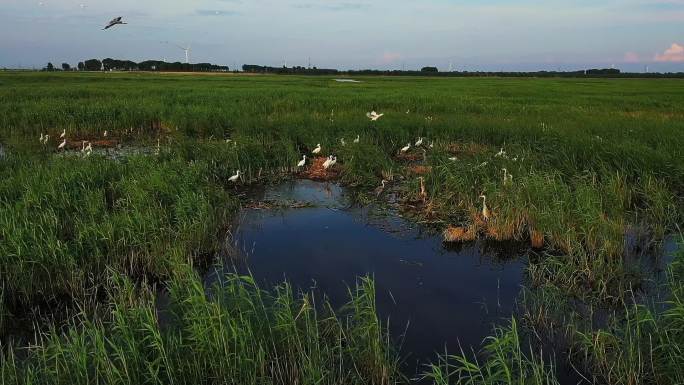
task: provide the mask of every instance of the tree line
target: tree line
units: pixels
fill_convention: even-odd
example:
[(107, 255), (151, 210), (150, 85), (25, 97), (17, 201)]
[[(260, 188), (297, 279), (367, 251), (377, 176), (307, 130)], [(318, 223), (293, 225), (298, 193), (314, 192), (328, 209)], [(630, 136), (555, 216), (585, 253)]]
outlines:
[[(456, 71), (440, 72), (436, 66), (426, 66), (419, 70), (373, 70), (369, 69), (340, 71), (342, 70), (298, 66), (288, 67), (284, 66), (279, 67), (245, 64), (241, 67), (245, 73), (315, 75), (348, 75), (352, 76), (369, 75), (396, 76), (426, 76), (449, 77), (577, 77), (654, 78), (684, 78), (684, 72), (652, 73), (635, 73), (623, 72), (619, 69), (611, 68), (600, 69), (598, 68), (572, 71), (531, 71), (527, 72), (517, 71)], [(149, 71), (172, 72), (228, 72), (230, 67), (204, 63), (190, 64), (186, 63), (149, 60), (137, 63), (129, 60), (120, 60), (108, 58), (101, 61), (97, 59), (92, 59), (81, 62), (75, 67), (71, 67), (68, 63), (62, 63), (61, 71)], [(59, 71), (51, 62), (42, 71)]]
[[(229, 66), (222, 66), (209, 63), (193, 63), (169, 62), (153, 60), (149, 60), (138, 63), (128, 60), (121, 60), (108, 58), (101, 61), (98, 59), (91, 59), (80, 62), (73, 68), (67, 63), (63, 63), (61, 67), (61, 71), (70, 71), (74, 70), (83, 71), (154, 71), (177, 72), (229, 72)], [(51, 62), (42, 71), (59, 71)]]

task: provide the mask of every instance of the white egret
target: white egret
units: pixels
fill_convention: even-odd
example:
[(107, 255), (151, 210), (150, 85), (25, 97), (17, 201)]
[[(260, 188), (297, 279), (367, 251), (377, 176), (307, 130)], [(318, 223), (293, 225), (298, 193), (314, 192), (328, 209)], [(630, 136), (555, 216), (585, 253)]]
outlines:
[(424, 178), (422, 177), (419, 178), (420, 184), (420, 197), (424, 203), (427, 197), (426, 186), (425, 188)]
[(300, 161), (299, 162), (297, 165), (298, 169), (300, 167), (303, 167), (306, 163), (306, 155), (303, 155), (303, 159)]
[(418, 147), (420, 147), (423, 143), (423, 139), (422, 137), (418, 137), (420, 138), (415, 142), (415, 146)]
[(42, 132), (40, 135), (40, 140), (39, 138), (40, 143), (43, 143), (44, 138), (44, 134)]
[(229, 181), (234, 183), (237, 182), (241, 175), (241, 171), (239, 170), (237, 170), (235, 175), (232, 176), (228, 179)]
[(376, 121), (381, 118), (385, 114), (379, 114), (375, 111), (371, 111), (366, 114), (368, 118), (372, 121)]
[(323, 164), (324, 169), (326, 169), (327, 170), (330, 166), (334, 156), (330, 155)]
[(346, 146), (346, 143), (344, 138), (342, 138), (341, 137), (340, 142), (342, 146)]
[(496, 157), (505, 157), (506, 153), (503, 147), (502, 147), (499, 152), (494, 156)]
[(106, 129), (103, 134), (104, 137), (107, 137), (108, 136), (108, 132)]
[(375, 192), (376, 196), (380, 196), (384, 190), (386, 186), (387, 181), (383, 179), (380, 186), (375, 189)]
[(354, 143), (356, 144), (360, 143), (360, 135), (356, 135), (358, 136), (354, 139)]
[(43, 144), (47, 144), (49, 139), (49, 135), (47, 134), (46, 134), (43, 141)]
[(321, 149), (321, 144), (319, 143), (316, 148), (311, 152), (314, 154), (318, 154), (320, 153), (322, 148)]
[(456, 161), (459, 159), (456, 157), (452, 157), (448, 158), (450, 161)]
[(403, 153), (407, 152), (411, 147), (411, 145), (412, 144), (408, 143), (407, 146), (404, 147), (400, 149), (400, 152)]
[(513, 175), (509, 173), (508, 172), (506, 168), (503, 168), (502, 170), (504, 174), (503, 179), (503, 184), (505, 185), (509, 183), (512, 183), (513, 179)]
[(61, 139), (65, 138), (66, 134), (66, 130), (64, 128), (60, 136), (60, 138), (63, 138)]
[(485, 221), (488, 221), (490, 219), (491, 215), (491, 213), (486, 203), (486, 196), (481, 194), (480, 199), (484, 200), (483, 201), (482, 216), (483, 217)]
[(58, 146), (58, 150), (61, 150), (65, 148), (67, 142), (65, 138)]
[(336, 156), (331, 160), (331, 164), (330, 162), (329, 167), (333, 167), (336, 163), (337, 162), (337, 158)]

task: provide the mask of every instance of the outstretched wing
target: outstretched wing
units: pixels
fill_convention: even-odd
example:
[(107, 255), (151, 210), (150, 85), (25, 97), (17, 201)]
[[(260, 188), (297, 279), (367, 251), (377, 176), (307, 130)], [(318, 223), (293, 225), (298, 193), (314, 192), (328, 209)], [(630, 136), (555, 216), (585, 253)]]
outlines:
[(122, 17), (118, 17), (113, 19), (102, 29), (104, 30), (108, 29), (118, 24), (122, 24)]

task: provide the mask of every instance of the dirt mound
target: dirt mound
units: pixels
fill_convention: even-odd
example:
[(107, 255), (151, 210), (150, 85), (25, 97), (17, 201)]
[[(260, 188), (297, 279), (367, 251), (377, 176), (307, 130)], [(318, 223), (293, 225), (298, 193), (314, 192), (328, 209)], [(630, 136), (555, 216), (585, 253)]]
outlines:
[(307, 166), (304, 170), (299, 173), (299, 176), (303, 178), (318, 181), (327, 181), (334, 180), (339, 178), (341, 172), (339, 163), (332, 166), (325, 170), (324, 163), (329, 158), (323, 157), (317, 157), (313, 158), (311, 164)]

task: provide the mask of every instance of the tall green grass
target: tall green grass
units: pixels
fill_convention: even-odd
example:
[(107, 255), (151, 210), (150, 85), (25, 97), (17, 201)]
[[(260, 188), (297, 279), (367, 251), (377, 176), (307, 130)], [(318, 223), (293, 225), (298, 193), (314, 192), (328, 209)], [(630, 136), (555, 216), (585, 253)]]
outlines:
[(132, 157), (123, 162), (116, 162), (97, 156), (86, 159), (75, 157), (54, 158), (16, 157), (10, 155), (7, 160), (0, 160), (2, 166), (0, 188), (0, 273), (7, 303), (17, 306), (75, 296), (85, 292), (100, 280), (108, 266), (136, 278), (168, 276), (178, 262), (163, 256), (182, 252), (196, 260), (212, 255), (220, 243), (220, 228), (224, 226), (235, 207), (235, 200), (220, 187), (207, 181), (206, 164), (189, 164), (179, 160), (163, 161), (148, 157)]
[(425, 373), (424, 378), (431, 380), (434, 385), (448, 385), (452, 384), (467, 385), (488, 385), (501, 384), (524, 385), (547, 385), (558, 384), (553, 363), (546, 357), (542, 351), (537, 351), (532, 346), (525, 343), (514, 317), (509, 326), (496, 328), (493, 336), (487, 338), (483, 348), (483, 360), (473, 359), (472, 356), (462, 351), (460, 355), (445, 355), (440, 357), (438, 363), (430, 365), (429, 371)]
[[(283, 382), (349, 381), (382, 383), (394, 377), (379, 325), (354, 318), (369, 319), (375, 311), (364, 298), (353, 303), (343, 325), (321, 303), (316, 313), (312, 297), (295, 298), (285, 286), (273, 297), (235, 284), (227, 285), (242, 294), (219, 292), (228, 307), (201, 293), (199, 283), (185, 274), (185, 263), (210, 262), (242, 191), (226, 181), (239, 168), (245, 175), (238, 185), (275, 182), (291, 175), (298, 160), (321, 142), (324, 156), (336, 154), (342, 182), (369, 191), (389, 174), (400, 199), (417, 202), (420, 184), (406, 162), (396, 157), (399, 148), (421, 136), (434, 145), (425, 154), (427, 202), (412, 213), (444, 225), (475, 226), (483, 238), (527, 240), (532, 234), (542, 234), (549, 256), (529, 265), (532, 290), (543, 288), (534, 317), (528, 317), (526, 325), (568, 326), (567, 336), (580, 331), (579, 357), (600, 380), (612, 383), (681, 382), (672, 368), (680, 363), (676, 298), (664, 314), (630, 306), (627, 293), (642, 280), (624, 261), (626, 232), (637, 228), (657, 242), (684, 221), (684, 95), (681, 81), (668, 80), (484, 79), (426, 79), (367, 77), (359, 84), (340, 84), (323, 77), (239, 77), (132, 74), (2, 73), (0, 95), (0, 142), (7, 153), (0, 162), (0, 335), (10, 319), (33, 307), (70, 302), (83, 305), (83, 313), (69, 327), (48, 332), (25, 364), (6, 346), (3, 375), (26, 369), (17, 377), (31, 382), (32, 374), (71, 375), (84, 383), (95, 381), (93, 367), (104, 371), (103, 383), (145, 383), (155, 375), (170, 382), (198, 381), (202, 373), (234, 375), (249, 383), (267, 378)], [(554, 382), (550, 365), (541, 353), (523, 346), (515, 321), (486, 344), (486, 361), (472, 362), (464, 355), (452, 357), (433, 367), (432, 378), (438, 383), (494, 383), (527, 379), (532, 383)], [(56, 138), (64, 128), (71, 140), (99, 138), (105, 129), (126, 148), (153, 147), (160, 138), (161, 154), (81, 157), (56, 155)], [(596, 304), (623, 305), (626, 315), (608, 331), (596, 331), (569, 317), (556, 324), (553, 315), (569, 308), (549, 306), (549, 302), (568, 297)], [(173, 303), (175, 329), (155, 326), (149, 289), (120, 289), (123, 280), (167, 282), (177, 301)], [(92, 292), (129, 293), (108, 303), (122, 319), (97, 318)], [(478, 218), (480, 194), (486, 193), (494, 218), (483, 225)], [(380, 121), (370, 123), (364, 113), (373, 109), (386, 114)], [(217, 355), (240, 365), (239, 370), (210, 360)], [(37, 144), (41, 132), (53, 137), (48, 147)], [(502, 167), (514, 175), (513, 184), (503, 184)], [(225, 336), (239, 326), (249, 333)], [(279, 335), (274, 324), (291, 329)], [(503, 146), (508, 157), (494, 156)], [(352, 377), (343, 377), (343, 370), (353, 369)], [(92, 351), (96, 361), (83, 360)], [(260, 323), (252, 314), (263, 312)], [(354, 298), (369, 294), (352, 292)]]
[(642, 304), (636, 303), (626, 306), (624, 313), (614, 318), (607, 329), (578, 332), (577, 353), (588, 366), (596, 381), (603, 383), (624, 385), (639, 384), (680, 384), (684, 382), (684, 315), (684, 253), (680, 252), (677, 258), (669, 268), (667, 285), (669, 298), (665, 304)]
[(287, 283), (272, 291), (264, 291), (258, 288), (251, 277), (226, 275), (218, 286), (205, 290), (197, 274), (187, 267), (178, 269), (168, 285), (169, 307), (160, 309), (155, 302), (155, 291), (147, 285), (136, 285), (125, 277), (110, 271), (110, 289), (106, 303), (96, 316), (81, 314), (75, 317), (65, 331), (54, 328), (41, 334), (35, 345), (19, 350), (3, 346), (0, 364), (0, 378), (3, 384), (304, 384), (391, 384), (401, 380), (396, 357), (385, 339), (385, 333), (375, 314), (374, 284), (370, 279), (360, 279), (350, 294), (348, 309), (336, 316), (324, 298), (320, 302), (310, 293), (295, 293)]

